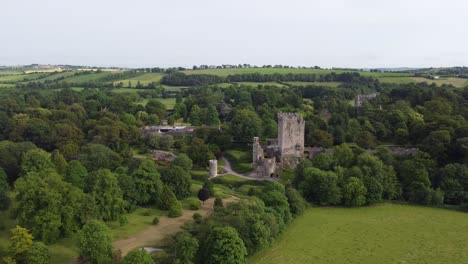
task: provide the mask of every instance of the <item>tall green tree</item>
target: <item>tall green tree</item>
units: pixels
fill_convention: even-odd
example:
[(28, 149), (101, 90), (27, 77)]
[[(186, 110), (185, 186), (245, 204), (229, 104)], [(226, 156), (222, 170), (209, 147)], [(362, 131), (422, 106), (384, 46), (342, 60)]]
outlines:
[(120, 165), (122, 161), (122, 157), (117, 153), (105, 146), (100, 144), (87, 144), (82, 147), (79, 155), (79, 159), (89, 172), (97, 170), (103, 168), (112, 169), (112, 170), (116, 168)]
[(216, 109), (213, 105), (209, 105), (211, 106), (208, 106), (206, 114), (206, 122), (205, 120), (206, 125), (211, 126), (219, 125), (220, 123), (220, 121), (218, 113)]
[(344, 186), (343, 191), (343, 197), (346, 205), (349, 206), (361, 206), (365, 204), (366, 200), (366, 194), (367, 190), (366, 188), (360, 179), (355, 177), (350, 177), (348, 180), (347, 184)]
[(162, 181), (173, 191), (177, 198), (182, 199), (190, 196), (191, 190), (190, 192), (191, 182), (191, 176), (189, 172), (178, 166), (172, 165), (168, 168), (162, 171)]
[(210, 232), (204, 244), (203, 257), (204, 263), (211, 264), (239, 264), (246, 263), (247, 250), (243, 242), (234, 228), (230, 227), (214, 227)]
[(119, 186), (118, 181), (116, 177), (112, 172), (107, 169), (101, 169), (90, 175), (91, 177), (95, 177), (95, 182), (92, 188), (92, 193), (96, 202), (101, 218), (105, 221), (117, 220), (119, 216), (123, 214), (125, 211), (126, 202), (124, 201), (122, 196), (122, 192)]
[(122, 264), (153, 264), (155, 263), (151, 257), (150, 253), (149, 255), (145, 250), (134, 250), (130, 252), (124, 257)]
[(26, 174), (30, 172), (39, 172), (45, 170), (54, 168), (54, 165), (51, 160), (50, 157), (49, 153), (41, 149), (37, 148), (36, 149), (32, 149), (25, 153), (22, 160), (21, 167), (24, 173)]
[(232, 135), (236, 140), (244, 142), (251, 142), (253, 137), (262, 136), (262, 132), (263, 130), (262, 125), (262, 121), (255, 111), (244, 109), (240, 110), (234, 110), (233, 117), (231, 121), (231, 129)]
[(37, 173), (32, 172), (21, 178), (16, 181), (15, 185), (16, 199), (15, 208), (18, 218), (19, 224), (30, 227), (34, 236), (46, 243), (53, 243), (59, 238), (65, 236), (78, 229), (80, 224), (81, 210), (83, 203), (84, 195), (81, 190), (64, 181), (55, 171), (48, 170)]
[(306, 199), (320, 205), (330, 205), (339, 204), (341, 200), (341, 191), (338, 185), (338, 179), (337, 175), (333, 172), (329, 171), (323, 171), (316, 168), (311, 167), (305, 169), (304, 174), (304, 181), (299, 184), (299, 188), (303, 194)]
[(172, 163), (172, 165), (181, 167), (182, 168), (187, 171), (189, 171), (192, 169), (193, 163), (192, 165), (192, 160), (184, 153), (182, 153), (177, 156), (177, 157)]
[(151, 160), (144, 160), (132, 174), (136, 191), (138, 195), (138, 204), (147, 204), (153, 202), (157, 202), (161, 193), (163, 184), (160, 179), (160, 175), (156, 167), (155, 163)]
[(177, 263), (192, 264), (193, 262), (199, 247), (199, 244), (197, 239), (193, 237), (190, 233), (186, 232), (181, 232), (179, 233), (178, 233), (175, 239), (176, 240), (175, 247), (175, 258)]
[(9, 247), (9, 256), (18, 263), (26, 263), (29, 253), (33, 244), (33, 237), (26, 228), (17, 225), (16, 227), (11, 230), (12, 235), (9, 240), (10, 244)]
[(64, 175), (67, 168), (67, 162), (59, 150), (54, 150), (52, 153), (50, 158), (55, 167), (57, 171), (60, 175)]
[(192, 126), (198, 126), (202, 125), (202, 116), (201, 118), (202, 113), (200, 108), (198, 105), (194, 105), (191, 109), (189, 117), (189, 120)]
[(68, 182), (81, 189), (84, 189), (85, 185), (85, 181), (88, 175), (88, 171), (86, 169), (79, 160), (73, 160), (68, 163), (65, 173), (64, 179)]
[(174, 205), (178, 202), (176, 197), (175, 195), (169, 187), (165, 185), (162, 190), (161, 196), (160, 198), (159, 205), (160, 209), (164, 210), (168, 210)]
[(47, 246), (44, 243), (40, 242), (33, 242), (32, 246), (27, 259), (27, 263), (34, 264), (46, 264), (50, 263), (50, 258)]
[(84, 225), (78, 236), (78, 245), (80, 256), (83, 260), (91, 263), (100, 264), (106, 264), (111, 263), (112, 251), (112, 240), (109, 231), (108, 227), (103, 223), (95, 220), (93, 220)]

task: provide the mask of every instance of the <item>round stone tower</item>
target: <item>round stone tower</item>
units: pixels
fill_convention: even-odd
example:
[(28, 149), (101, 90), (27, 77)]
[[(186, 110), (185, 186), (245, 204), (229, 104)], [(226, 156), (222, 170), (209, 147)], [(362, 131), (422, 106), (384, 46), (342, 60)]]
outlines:
[(217, 176), (217, 160), (215, 159), (213, 160), (209, 160), (209, 178), (212, 178)]

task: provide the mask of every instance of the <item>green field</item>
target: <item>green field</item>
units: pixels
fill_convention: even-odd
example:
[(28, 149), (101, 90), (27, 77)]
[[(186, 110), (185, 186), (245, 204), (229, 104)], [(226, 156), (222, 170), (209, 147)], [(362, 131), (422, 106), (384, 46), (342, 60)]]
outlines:
[(405, 84), (412, 83), (416, 83), (425, 82), (429, 84), (435, 83), (436, 85), (440, 86), (444, 84), (450, 84), (456, 87), (464, 87), (468, 85), (468, 79), (461, 78), (455, 77), (439, 78), (441, 79), (434, 80), (422, 77), (380, 77), (382, 78), (378, 78), (380, 82), (387, 83)]
[[(193, 70), (189, 70), (181, 71), (187, 74), (210, 74), (222, 76), (226, 76), (234, 74), (258, 73), (265, 74), (272, 74), (277, 73), (281, 74), (294, 73), (304, 73), (327, 74), (333, 72), (337, 73), (350, 72), (349, 70), (340, 70), (318, 69), (300, 69), (296, 68), (292, 69), (284, 68), (234, 68), (230, 69), (213, 69)], [(405, 76), (411, 76), (411, 74), (403, 73), (397, 73), (387, 72), (383, 73), (375, 72), (366, 72), (358, 71), (361, 75), (368, 76), (378, 77)]]
[(14, 84), (0, 83), (0, 88), (13, 88), (17, 86)]
[(286, 86), (286, 85), (275, 82), (236, 82), (235, 84), (248, 86), (252, 86), (257, 87), (258, 85), (269, 86), (275, 86), (282, 87)]
[[(157, 100), (163, 103), (165, 106), (167, 110), (172, 110), (176, 104), (176, 98), (154, 98)], [(144, 106), (148, 103), (149, 99), (144, 99), (137, 103)]]
[(449, 210), (407, 205), (391, 204), (383, 204), (369, 207), (353, 208), (312, 208), (293, 222), (274, 244), (271, 248), (260, 252), (251, 258), (249, 262), (254, 264), (337, 263), (467, 263), (468, 257), (468, 214)]
[(314, 85), (321, 86), (332, 87), (336, 87), (342, 83), (338, 82), (285, 82), (286, 84), (294, 86), (301, 86)]
[(119, 73), (116, 71), (110, 72), (101, 71), (103, 72), (95, 72), (73, 76), (66, 78), (62, 81), (65, 81), (71, 83), (82, 83), (90, 81), (98, 81), (98, 80), (110, 75), (117, 73)]
[(239, 150), (235, 150), (231, 149), (231, 150), (226, 151), (226, 158), (230, 161), (232, 169), (236, 172), (239, 173), (246, 173), (251, 171), (255, 168), (253, 168), (251, 156), (249, 156), (248, 152)]
[(53, 81), (57, 80), (61, 78), (65, 78), (73, 76), (78, 71), (68, 71), (64, 72), (61, 72), (53, 73), (44, 78), (40, 79), (40, 81)]
[(123, 83), (123, 87), (129, 87), (129, 82), (131, 83), (131, 87), (136, 87), (136, 86), (139, 80), (142, 86), (143, 85), (147, 85), (153, 82), (158, 83), (164, 74), (162, 73), (144, 73), (144, 74), (131, 78), (122, 80), (114, 81), (114, 85), (118, 84), (121, 82)]
[(5, 76), (1, 76), (0, 78), (0, 82), (11, 83), (26, 81), (34, 80), (40, 78), (47, 76), (47, 74), (43, 73), (32, 73), (30, 74), (13, 75)]
[(111, 92), (118, 93), (135, 93), (139, 92), (148, 91), (148, 89), (144, 89), (128, 88), (116, 88), (111, 90), (113, 91)]

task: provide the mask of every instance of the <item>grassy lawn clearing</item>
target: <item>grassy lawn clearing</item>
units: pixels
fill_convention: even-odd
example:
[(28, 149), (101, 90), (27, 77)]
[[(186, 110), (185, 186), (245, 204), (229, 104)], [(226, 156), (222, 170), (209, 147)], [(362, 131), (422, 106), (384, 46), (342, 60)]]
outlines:
[(250, 258), (249, 263), (257, 264), (334, 263), (466, 263), (468, 256), (468, 214), (449, 210), (417, 206), (388, 203), (374, 206), (355, 208), (311, 208), (303, 215), (296, 219), (270, 248), (261, 252)]

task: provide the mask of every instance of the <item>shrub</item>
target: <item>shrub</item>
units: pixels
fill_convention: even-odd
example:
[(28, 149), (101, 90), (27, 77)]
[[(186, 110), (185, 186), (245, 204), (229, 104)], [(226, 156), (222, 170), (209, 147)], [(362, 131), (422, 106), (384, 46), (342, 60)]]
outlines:
[(174, 193), (172, 191), (168, 186), (164, 186), (163, 189), (160, 199), (160, 209), (165, 210), (169, 210), (176, 202), (177, 204), (177, 200)]
[(343, 191), (344, 195), (345, 205), (350, 206), (361, 206), (365, 204), (366, 200), (365, 196), (367, 192), (366, 188), (360, 179), (355, 177), (350, 177), (348, 180), (347, 184), (344, 186)]
[(307, 207), (307, 202), (305, 201), (297, 190), (289, 186), (286, 190), (286, 197), (287, 197), (291, 212), (294, 215), (299, 215), (304, 212)]
[(120, 226), (123, 226), (128, 223), (128, 221), (127, 217), (123, 216), (125, 215), (120, 215), (122, 216), (118, 216), (120, 217), (118, 218)]
[(221, 198), (217, 197), (214, 202), (214, 206), (215, 208), (218, 207), (223, 207), (223, 202)]
[(146, 210), (142, 212), (142, 215), (145, 216), (150, 216), (151, 215), (151, 211), (150, 210)]
[[(153, 264), (154, 262), (150, 254), (143, 250), (135, 250), (128, 253), (123, 260), (122, 264)], [(120, 262), (115, 262), (118, 263)]]
[(256, 196), (258, 193), (257, 189), (253, 187), (249, 188), (247, 195), (248, 194), (250, 196)]
[(211, 195), (208, 189), (204, 188), (200, 189), (198, 193), (198, 197), (203, 203), (208, 199), (209, 199)]
[(155, 225), (159, 224), (160, 220), (159, 217), (155, 217), (152, 221), (152, 224)]
[(187, 171), (191, 170), (192, 168), (192, 160), (188, 157), (189, 156), (183, 153), (182, 153), (177, 156), (177, 157), (172, 163), (173, 165), (182, 167), (184, 169)]
[(196, 223), (200, 224), (203, 218), (201, 214), (197, 213), (193, 214), (193, 219)]
[(190, 198), (189, 201), (189, 208), (192, 210), (199, 210), (201, 208), (202, 204), (200, 201), (195, 198)]
[(211, 196), (215, 196), (215, 194), (214, 185), (212, 181), (207, 179), (204, 183), (203, 188), (208, 189), (209, 193), (210, 191)]
[(180, 217), (182, 214), (182, 208), (180, 202), (177, 202), (171, 206), (169, 210), (168, 216), (172, 218)]
[(10, 207), (11, 203), (11, 200), (6, 193), (7, 192), (0, 192), (0, 211), (2, 211), (6, 210)]

